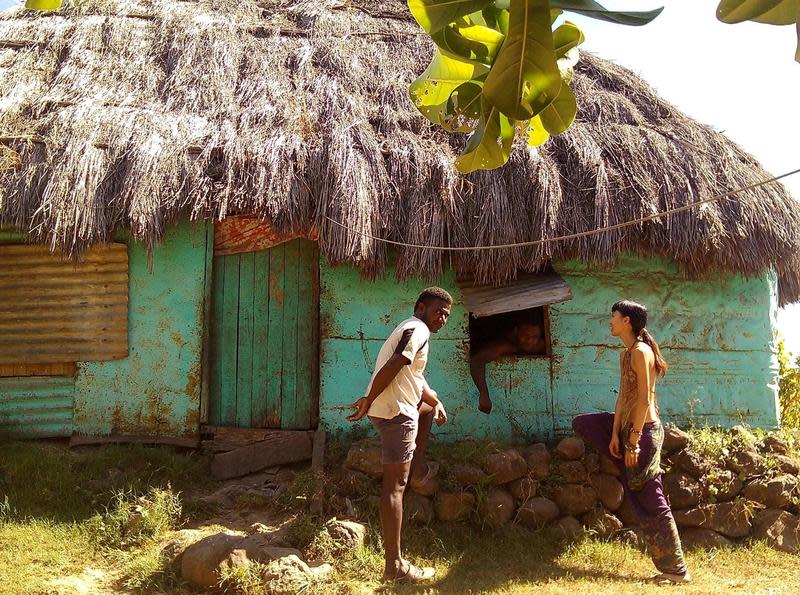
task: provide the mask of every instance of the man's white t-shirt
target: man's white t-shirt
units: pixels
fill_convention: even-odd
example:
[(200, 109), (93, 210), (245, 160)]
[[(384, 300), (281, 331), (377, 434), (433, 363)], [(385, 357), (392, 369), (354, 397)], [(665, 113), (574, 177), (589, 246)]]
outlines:
[(415, 419), (418, 418), (418, 407), (426, 381), (423, 375), (427, 361), (430, 332), (426, 324), (416, 317), (411, 317), (398, 325), (384, 343), (379, 353), (370, 385), (367, 390), (368, 394), (376, 374), (395, 353), (401, 354), (412, 363), (404, 366), (387, 387), (372, 403), (368, 412), (369, 416), (385, 419), (390, 419), (402, 414)]

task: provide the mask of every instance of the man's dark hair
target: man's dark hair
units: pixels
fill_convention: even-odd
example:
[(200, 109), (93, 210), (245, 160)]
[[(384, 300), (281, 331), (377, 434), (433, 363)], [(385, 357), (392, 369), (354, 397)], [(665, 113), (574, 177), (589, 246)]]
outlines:
[(416, 312), (417, 307), (421, 304), (427, 305), (431, 300), (440, 300), (450, 305), (454, 302), (450, 294), (445, 290), (439, 287), (430, 287), (423, 290), (415, 304), (414, 309)]

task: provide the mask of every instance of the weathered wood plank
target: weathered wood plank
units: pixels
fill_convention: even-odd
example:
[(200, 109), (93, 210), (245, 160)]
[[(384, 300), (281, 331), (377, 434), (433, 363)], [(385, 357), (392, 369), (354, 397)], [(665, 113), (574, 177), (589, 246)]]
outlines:
[(253, 346), (253, 378), (251, 427), (262, 428), (268, 427), (268, 395), (267, 391), (269, 351), (268, 347), (269, 309), (269, 272), (270, 256), (269, 251), (261, 251), (254, 254), (254, 323)]
[(227, 425), (236, 425), (237, 362), (238, 330), (239, 274), (239, 256), (228, 256), (226, 260), (224, 276), (224, 288), (222, 319), (219, 323), (221, 327), (222, 337), (220, 356), (220, 373), (221, 379), (220, 404), (220, 423)]
[(254, 259), (252, 253), (240, 255), (239, 282), (239, 301), (237, 351), (236, 425), (240, 427), (251, 427), (251, 420), (252, 388), (253, 384), (253, 360), (252, 353), (254, 329)]
[(210, 364), (211, 368), (209, 384), (209, 422), (217, 424), (222, 422), (221, 410), (222, 392), (222, 372), (221, 368), (223, 348), (224, 296), (224, 280), (226, 257), (214, 257), (213, 268), (213, 284), (211, 334), (211, 351)]
[(282, 431), (271, 433), (262, 441), (227, 452), (215, 455), (211, 465), (211, 472), (214, 477), (219, 480), (243, 476), (270, 467), (295, 463), (311, 459), (313, 449), (312, 438), (312, 433), (307, 431)]
[(312, 415), (315, 404), (314, 391), (315, 393), (314, 380), (318, 373), (318, 347), (316, 338), (318, 322), (318, 302), (316, 288), (316, 271), (318, 267), (315, 245), (307, 241), (300, 241), (300, 264), (298, 282), (297, 351), (297, 371), (295, 417), (296, 428), (312, 428)]
[(298, 307), (299, 303), (300, 251), (299, 240), (286, 244), (285, 252), (284, 333), (283, 360), (283, 387), (281, 405), (281, 429), (305, 429), (298, 415), (299, 402), (297, 391), (298, 359)]
[(285, 298), (284, 279), (285, 265), (284, 261), (285, 245), (270, 249), (269, 304), (268, 350), (270, 355), (268, 362), (268, 388), (267, 411), (268, 427), (281, 428), (281, 407), (283, 387), (283, 347), (284, 325), (284, 302)]

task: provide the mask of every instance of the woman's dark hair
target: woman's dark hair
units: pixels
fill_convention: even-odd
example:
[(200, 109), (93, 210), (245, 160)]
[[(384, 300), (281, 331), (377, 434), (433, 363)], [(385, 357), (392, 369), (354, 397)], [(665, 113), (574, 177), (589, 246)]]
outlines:
[(656, 372), (659, 377), (663, 377), (667, 373), (668, 365), (661, 353), (659, 346), (653, 337), (646, 328), (648, 314), (645, 306), (629, 300), (625, 300), (615, 303), (612, 307), (611, 312), (618, 312), (623, 316), (629, 318), (632, 328), (638, 339), (649, 345), (654, 354)]

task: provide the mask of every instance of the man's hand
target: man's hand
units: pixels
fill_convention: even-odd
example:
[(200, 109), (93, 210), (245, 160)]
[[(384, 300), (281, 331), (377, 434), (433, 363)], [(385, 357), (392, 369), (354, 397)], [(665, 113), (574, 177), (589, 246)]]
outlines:
[(612, 456), (616, 458), (622, 458), (620, 452), (620, 447), (619, 436), (615, 431), (612, 436), (611, 440), (609, 444), (609, 450)]
[(435, 407), (433, 413), (435, 422), (437, 426), (441, 426), (448, 421), (447, 414), (443, 405), (440, 401)]
[(481, 392), (479, 398), (479, 411), (486, 414), (490, 414), (492, 409), (492, 402), (488, 392)]
[(628, 442), (628, 446), (625, 450), (625, 466), (629, 469), (636, 468), (638, 465), (639, 452), (639, 448), (638, 441), (634, 442), (636, 443)]
[(355, 422), (361, 419), (366, 415), (368, 410), (370, 406), (370, 402), (366, 397), (362, 397), (353, 403), (348, 406), (351, 409), (356, 410), (352, 414), (347, 416), (346, 419), (351, 422)]

